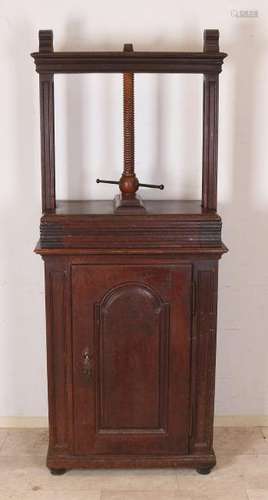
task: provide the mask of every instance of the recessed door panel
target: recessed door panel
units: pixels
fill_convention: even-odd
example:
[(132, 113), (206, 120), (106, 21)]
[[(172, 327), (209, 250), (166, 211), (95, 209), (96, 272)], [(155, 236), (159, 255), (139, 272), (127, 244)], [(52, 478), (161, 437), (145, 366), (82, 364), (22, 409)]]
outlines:
[(151, 288), (142, 284), (129, 282), (111, 289), (105, 296), (101, 303), (96, 306), (98, 321), (97, 329), (98, 391), (99, 396), (97, 414), (99, 416), (98, 429), (107, 430), (136, 430), (163, 429), (165, 425), (167, 409), (167, 380), (166, 373), (168, 364), (167, 349), (169, 332), (168, 323), (168, 317), (169, 307), (155, 293)]
[(73, 306), (74, 384), (75, 452), (79, 454), (102, 453), (186, 453), (188, 448), (189, 367), (190, 353), (190, 313), (191, 265), (180, 266), (104, 266), (75, 265), (72, 272)]

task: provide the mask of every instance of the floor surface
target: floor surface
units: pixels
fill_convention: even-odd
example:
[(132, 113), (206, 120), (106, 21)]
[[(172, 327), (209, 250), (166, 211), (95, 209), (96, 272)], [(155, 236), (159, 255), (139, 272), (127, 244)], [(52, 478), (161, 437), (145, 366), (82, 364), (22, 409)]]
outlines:
[(70, 471), (62, 476), (52, 476), (45, 466), (45, 460), (47, 445), (47, 431), (42, 429), (0, 429), (0, 500), (12, 499), (19, 500), (178, 500), (268, 500), (268, 428), (226, 428), (215, 428), (215, 449), (217, 457), (217, 465), (210, 475), (204, 476), (198, 474), (193, 470), (126, 470)]

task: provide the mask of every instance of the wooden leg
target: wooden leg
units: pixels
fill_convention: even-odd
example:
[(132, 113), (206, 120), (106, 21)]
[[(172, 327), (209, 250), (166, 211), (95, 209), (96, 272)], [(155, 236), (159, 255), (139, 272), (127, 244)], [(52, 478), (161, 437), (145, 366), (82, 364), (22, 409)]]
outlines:
[(199, 474), (206, 475), (210, 473), (213, 467), (213, 465), (209, 465), (211, 466), (202, 466), (196, 469)]
[(66, 469), (62, 468), (64, 469), (60, 469), (50, 468), (50, 471), (52, 475), (63, 475), (66, 471)]

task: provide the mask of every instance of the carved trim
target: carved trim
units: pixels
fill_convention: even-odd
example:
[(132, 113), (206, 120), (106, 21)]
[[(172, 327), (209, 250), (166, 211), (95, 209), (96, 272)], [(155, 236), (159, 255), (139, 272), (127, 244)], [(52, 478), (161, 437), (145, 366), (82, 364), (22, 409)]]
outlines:
[(197, 468), (203, 466), (212, 467), (216, 464), (215, 453), (198, 455), (198, 454), (177, 455), (176, 453), (172, 454), (165, 454), (167, 453), (150, 455), (140, 454), (94, 454), (89, 454), (85, 456), (66, 455), (56, 456), (50, 453), (48, 456), (48, 466), (52, 468), (55, 467), (57, 468), (62, 467), (67, 469), (78, 468), (96, 469), (119, 468), (131, 468), (137, 469), (138, 467), (143, 468), (161, 468), (166, 467), (170, 468), (187, 467)]
[(125, 288), (136, 287), (142, 288), (144, 289), (152, 295), (157, 301), (160, 307), (161, 306), (166, 303), (164, 303), (160, 295), (153, 288), (146, 284), (136, 281), (127, 281), (122, 283), (121, 283), (106, 292), (101, 300), (97, 305), (98, 305), (102, 307), (106, 304), (112, 299), (114, 295), (117, 295), (119, 289), (120, 290)]
[(204, 74), (209, 72), (220, 73), (222, 68), (223, 61), (227, 54), (220, 52), (147, 52), (143, 51), (123, 52), (51, 52), (49, 53), (37, 52), (31, 54), (35, 62), (37, 73), (61, 73), (65, 74), (70, 73), (124, 73), (128, 72), (151, 73), (185, 73)]
[(66, 281), (67, 273), (64, 271), (50, 270), (47, 274), (47, 284), (46, 289), (48, 300), (47, 314), (48, 312), (47, 333), (48, 361), (50, 368), (48, 371), (49, 378), (50, 406), (50, 427), (51, 431), (50, 440), (50, 445), (56, 450), (65, 450), (69, 448), (69, 432), (67, 423), (68, 405), (67, 376), (68, 378), (67, 361), (66, 314)]
[(192, 394), (191, 394), (193, 427), (191, 448), (193, 452), (203, 453), (212, 451), (213, 424), (214, 408), (215, 374), (216, 346), (217, 297), (217, 263), (201, 263), (196, 265), (195, 274), (195, 278), (197, 290), (197, 313), (194, 322), (192, 345), (192, 365), (193, 369), (192, 378)]
[[(96, 225), (96, 218), (88, 216), (86, 219), (82, 217), (78, 219), (69, 217), (66, 221), (64, 217), (46, 215), (42, 217), (40, 227), (40, 243), (43, 248), (107, 248), (107, 243), (110, 248), (139, 248), (188, 247), (197, 249), (212, 248), (218, 247), (222, 249), (221, 230), (222, 225), (220, 217), (215, 214), (215, 219), (209, 218), (205, 220), (183, 220), (179, 218), (163, 222), (160, 218), (153, 220), (144, 216), (138, 221), (124, 217), (120, 218), (107, 218)], [(111, 236), (115, 236), (112, 240)]]

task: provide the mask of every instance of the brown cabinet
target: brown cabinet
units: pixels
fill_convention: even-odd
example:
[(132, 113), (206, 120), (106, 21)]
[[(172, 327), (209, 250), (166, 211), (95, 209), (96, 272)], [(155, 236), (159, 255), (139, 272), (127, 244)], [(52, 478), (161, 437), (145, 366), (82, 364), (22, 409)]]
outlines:
[[(218, 51), (218, 31), (206, 30), (204, 52), (191, 53), (129, 53), (131, 48), (127, 45), (123, 53), (95, 53), (53, 52), (52, 31), (41, 31), (39, 52), (33, 54), (40, 77), (43, 211), (40, 229), (40, 240), (35, 251), (44, 258), (45, 269), (49, 411), (49, 446), (47, 464), (53, 473), (59, 474), (70, 468), (119, 467), (193, 467), (202, 473), (208, 473), (215, 463), (213, 447), (213, 425), (216, 343), (217, 291), (218, 261), (226, 249), (221, 240), (221, 219), (216, 210), (218, 77), (225, 54)], [(203, 181), (201, 201), (145, 201), (141, 203), (134, 193), (124, 193), (123, 189), (137, 189), (138, 182), (132, 165), (133, 145), (131, 141), (131, 114), (125, 114), (125, 168), (120, 183), (121, 195), (115, 201), (55, 201), (53, 73), (122, 72), (129, 71), (144, 72), (204, 73)], [(133, 92), (133, 74), (126, 73), (125, 82)]]
[(57, 249), (45, 250), (38, 247), (37, 251), (44, 255), (46, 271), (46, 292), (50, 438), (48, 466), (55, 471), (76, 467), (132, 467), (192, 466), (205, 471), (216, 462), (212, 447), (216, 336), (217, 280), (217, 259), (205, 260), (201, 258), (194, 260), (184, 255), (151, 253), (149, 259), (138, 253), (128, 255), (98, 255), (78, 254), (73, 250), (71, 256)]

